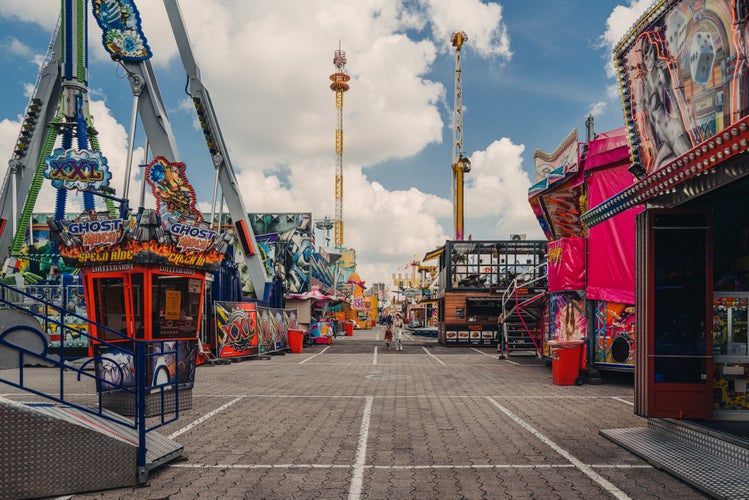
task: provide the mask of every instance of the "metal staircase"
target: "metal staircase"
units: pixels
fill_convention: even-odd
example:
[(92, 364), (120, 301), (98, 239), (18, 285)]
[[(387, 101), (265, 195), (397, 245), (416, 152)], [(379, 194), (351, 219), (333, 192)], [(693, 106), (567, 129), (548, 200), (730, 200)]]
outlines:
[(501, 358), (509, 357), (512, 353), (531, 353), (538, 356), (542, 355), (543, 342), (541, 332), (544, 311), (547, 303), (546, 298), (547, 279), (546, 262), (528, 271), (515, 277), (508, 288), (502, 293), (502, 306), (500, 322), (502, 328), (499, 351)]
[[(157, 393), (162, 401), (174, 401), (180, 393), (176, 383), (151, 385), (147, 375), (153, 345), (164, 341), (137, 341), (57, 305), (35, 297), (22, 289), (0, 283), (0, 381), (24, 392), (0, 397), (0, 440), (3, 444), (3, 452), (0, 456), (0, 490), (10, 498), (46, 497), (143, 484), (147, 481), (150, 471), (182, 455), (183, 446), (153, 431), (179, 418), (179, 404), (161, 407), (154, 419), (146, 420), (146, 395)], [(70, 323), (74, 319), (76, 324), (75, 333), (106, 347), (108, 353), (81, 360), (73, 360), (66, 356), (66, 339), (71, 332)], [(111, 390), (132, 401), (133, 415), (126, 417), (107, 409), (103, 395)], [(135, 384), (126, 383), (124, 369), (113, 360), (113, 355), (131, 359)], [(40, 328), (42, 324), (55, 326), (60, 335), (59, 346), (50, 350), (48, 334)], [(112, 338), (128, 340), (124, 342), (97, 340), (89, 334), (92, 327)]]

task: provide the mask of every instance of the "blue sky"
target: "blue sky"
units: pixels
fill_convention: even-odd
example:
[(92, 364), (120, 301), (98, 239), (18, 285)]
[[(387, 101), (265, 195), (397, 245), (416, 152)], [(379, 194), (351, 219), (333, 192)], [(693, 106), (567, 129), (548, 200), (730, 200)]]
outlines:
[[(540, 0), (528, 1), (432, 0), (281, 0), (275, 3), (252, 0), (180, 0), (180, 4), (205, 84), (211, 93), (249, 211), (258, 212), (312, 212), (315, 218), (334, 215), (335, 95), (328, 89), (333, 53), (340, 43), (347, 54), (351, 88), (344, 98), (344, 199), (345, 245), (357, 250), (360, 275), (368, 282), (391, 281), (390, 274), (452, 237), (451, 151), (455, 53), (449, 43), (450, 33), (460, 29), (469, 35), (463, 50), (464, 149), (474, 165), (466, 180), (465, 232), (475, 239), (503, 239), (516, 232), (542, 238), (527, 201), (527, 189), (534, 180), (533, 150), (539, 148), (550, 153), (574, 127), (584, 140), (586, 115), (594, 114), (597, 133), (623, 126), (622, 104), (610, 69), (612, 48), (651, 0)], [(59, 0), (0, 0), (0, 152), (10, 158), (27, 100), (59, 11)], [(154, 53), (153, 62), (181, 155), (204, 211), (210, 209), (213, 180), (212, 167), (191, 105), (184, 94), (185, 79), (161, 1), (136, 1), (143, 17), (143, 28)], [(101, 47), (98, 27), (91, 21), (89, 80), (91, 107), (104, 155), (113, 169), (115, 187), (121, 186), (126, 152), (132, 95), (122, 70), (114, 65)], [(46, 196), (38, 203), (39, 211), (51, 210)], [(138, 129), (135, 144), (143, 148), (143, 131)], [(142, 149), (134, 153), (137, 162), (142, 159)], [(80, 211), (72, 202), (70, 212)]]

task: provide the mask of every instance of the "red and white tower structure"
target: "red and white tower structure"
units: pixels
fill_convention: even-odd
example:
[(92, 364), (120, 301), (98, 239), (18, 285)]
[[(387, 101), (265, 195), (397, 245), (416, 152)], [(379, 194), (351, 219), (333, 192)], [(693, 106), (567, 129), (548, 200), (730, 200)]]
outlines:
[(340, 44), (339, 49), (335, 51), (333, 62), (337, 71), (330, 75), (331, 84), (330, 89), (334, 91), (336, 96), (337, 126), (335, 138), (336, 162), (335, 189), (335, 209), (334, 232), (334, 244), (336, 248), (343, 248), (344, 242), (343, 197), (343, 152), (344, 148), (343, 121), (344, 93), (349, 90), (349, 85), (347, 82), (351, 79), (345, 72), (345, 65), (347, 61), (345, 51), (340, 50)]

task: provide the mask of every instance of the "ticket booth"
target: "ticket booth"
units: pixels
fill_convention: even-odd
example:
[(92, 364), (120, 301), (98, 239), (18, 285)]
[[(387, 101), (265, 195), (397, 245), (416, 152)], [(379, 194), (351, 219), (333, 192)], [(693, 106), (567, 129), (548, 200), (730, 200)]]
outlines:
[[(189, 409), (192, 405), (192, 388), (194, 384), (198, 338), (205, 284), (205, 273), (194, 269), (152, 265), (116, 265), (114, 270), (104, 266), (82, 271), (85, 286), (87, 303), (93, 305), (88, 312), (89, 319), (109, 329), (91, 327), (92, 335), (112, 343), (130, 343), (127, 338), (146, 341), (146, 384), (150, 389), (146, 397), (146, 416), (160, 413), (162, 391), (167, 395), (164, 401), (166, 411)], [(112, 389), (101, 383), (99, 390), (102, 394), (103, 406), (124, 415), (132, 414), (132, 394)], [(116, 377), (119, 370), (115, 371), (105, 365), (123, 362), (108, 345), (94, 342), (90, 354), (95, 358), (97, 371), (103, 375), (110, 373)], [(172, 383), (176, 384), (178, 394), (174, 394)], [(112, 331), (117, 331), (127, 337), (118, 335)], [(128, 367), (129, 359), (122, 368)]]
[(205, 293), (206, 274), (219, 266), (228, 245), (227, 239), (200, 220), (186, 220), (165, 224), (154, 210), (144, 210), (140, 215), (114, 219), (106, 212), (86, 212), (73, 221), (48, 221), (60, 254), (67, 265), (79, 268), (83, 277), (88, 317), (94, 323), (89, 327), (93, 340), (89, 354), (94, 360), (98, 376), (103, 380), (97, 388), (101, 395), (103, 406), (123, 415), (132, 415), (135, 411), (135, 397), (127, 388), (135, 386), (135, 340), (145, 344), (146, 415), (191, 408), (197, 351)]

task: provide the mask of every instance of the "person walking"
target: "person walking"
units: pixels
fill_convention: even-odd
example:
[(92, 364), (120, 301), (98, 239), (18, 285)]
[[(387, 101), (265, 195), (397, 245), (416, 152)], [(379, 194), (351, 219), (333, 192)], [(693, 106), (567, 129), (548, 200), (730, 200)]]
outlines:
[(384, 336), (386, 346), (386, 350), (390, 350), (392, 338), (393, 338), (393, 334), (392, 331), (391, 326), (387, 325)]
[(397, 313), (395, 319), (393, 323), (393, 337), (395, 342), (395, 346), (396, 350), (403, 350), (403, 345), (402, 343), (404, 323), (402, 317)]

